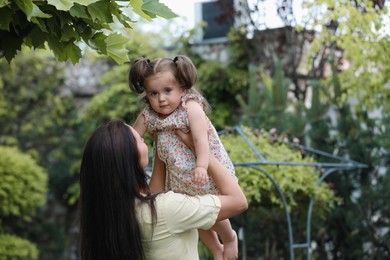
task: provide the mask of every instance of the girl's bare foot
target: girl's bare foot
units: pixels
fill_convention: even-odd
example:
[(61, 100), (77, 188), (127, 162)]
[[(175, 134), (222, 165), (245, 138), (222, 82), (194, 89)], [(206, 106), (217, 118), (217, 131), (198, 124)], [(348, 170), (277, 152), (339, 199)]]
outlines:
[(224, 250), (223, 255), (223, 259), (226, 260), (233, 260), (237, 259), (238, 255), (238, 241), (236, 232), (233, 229), (232, 231), (232, 235), (231, 239), (227, 241), (223, 241)]

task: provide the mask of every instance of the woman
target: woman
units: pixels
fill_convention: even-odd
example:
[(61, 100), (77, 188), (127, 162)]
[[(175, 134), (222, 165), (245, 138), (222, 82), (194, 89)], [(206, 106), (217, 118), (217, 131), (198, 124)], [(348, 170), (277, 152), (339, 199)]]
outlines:
[[(193, 259), (199, 259), (197, 250), (198, 236), (197, 229), (211, 229), (216, 222), (236, 215), (247, 209), (247, 201), (241, 189), (233, 178), (224, 178), (227, 170), (214, 157), (210, 156), (209, 174), (214, 179), (217, 186), (220, 191), (220, 195), (189, 196), (178, 193), (170, 192), (155, 194), (149, 193), (148, 178), (143, 169), (148, 165), (148, 150), (143, 140), (133, 128), (120, 120), (113, 120), (100, 127), (92, 134), (85, 147), (80, 170), (80, 211), (81, 259), (105, 260), (136, 259), (182, 260)], [(178, 133), (186, 144), (191, 144), (185, 134)]]

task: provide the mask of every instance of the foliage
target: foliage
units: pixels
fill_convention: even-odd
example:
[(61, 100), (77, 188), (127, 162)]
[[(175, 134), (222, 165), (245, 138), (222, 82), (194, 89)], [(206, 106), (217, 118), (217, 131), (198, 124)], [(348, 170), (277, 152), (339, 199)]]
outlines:
[(301, 138), (304, 134), (304, 129), (307, 123), (312, 121), (309, 115), (313, 114), (317, 105), (307, 110), (301, 102), (296, 102), (288, 96), (288, 91), (289, 79), (285, 76), (283, 62), (279, 60), (275, 62), (274, 76), (272, 77), (266, 74), (261, 65), (259, 68), (254, 65), (249, 65), (249, 87), (247, 93), (240, 93), (235, 97), (243, 110), (242, 122), (255, 128), (261, 128), (268, 129), (275, 128), (279, 132), (289, 134)]
[[(34, 51), (24, 50), (8, 64), (4, 59), (0, 60), (0, 68), (2, 72), (0, 76), (0, 107), (6, 108), (6, 113), (0, 113), (0, 145), (17, 147), (32, 156), (48, 173), (47, 194), (48, 202), (46, 206), (38, 209), (36, 216), (31, 220), (33, 224), (24, 222), (10, 217), (2, 223), (6, 229), (13, 233), (26, 237), (37, 244), (43, 258), (54, 251), (62, 251), (65, 244), (65, 232), (60, 232), (66, 228), (68, 217), (66, 211), (67, 187), (77, 179), (71, 175), (77, 173), (79, 165), (77, 163), (80, 158), (83, 141), (80, 137), (84, 129), (82, 122), (78, 122), (77, 110), (73, 96), (68, 94), (64, 86), (64, 77), (65, 63), (57, 63), (47, 51), (40, 50)], [(57, 259), (54, 255), (48, 259)], [(55, 215), (62, 211), (61, 216)]]
[(31, 156), (21, 153), (18, 149), (9, 147), (0, 147), (0, 173), (1, 182), (0, 185), (0, 211), (2, 218), (14, 216), (13, 217), (28, 219), (33, 215), (37, 207), (43, 205), (46, 200), (45, 196), (47, 191), (47, 174), (43, 168), (39, 166)]
[(245, 79), (245, 75), (241, 74), (236, 70), (219, 61), (203, 61), (198, 67), (199, 82), (197, 85), (204, 94), (212, 108), (212, 113), (210, 114), (210, 118), (214, 125), (218, 129), (223, 129), (225, 125), (229, 124), (232, 125), (236, 123), (232, 118), (232, 114), (237, 114), (237, 109), (238, 105), (235, 97), (240, 91), (246, 83)]
[(117, 66), (101, 77), (102, 82), (107, 88), (102, 92), (94, 96), (90, 101), (85, 110), (85, 114), (81, 117), (86, 120), (91, 120), (95, 123), (102, 123), (110, 119), (115, 118), (129, 119), (129, 114), (137, 110), (138, 109), (136, 96), (131, 92), (127, 82), (126, 81), (126, 76), (128, 72), (128, 66)]
[[(57, 96), (63, 83), (63, 79), (60, 75), (63, 71), (63, 66), (57, 65), (49, 59), (45, 59), (46, 53), (35, 52), (37, 53), (26, 52), (23, 57), (19, 57), (9, 64), (2, 60), (0, 62), (0, 67), (3, 73), (0, 76), (1, 106), (6, 107), (9, 113), (2, 113), (0, 117), (0, 123), (3, 127), (0, 131), (3, 143), (14, 142), (10, 139), (16, 138), (25, 149), (32, 149), (32, 139), (37, 143), (44, 140), (48, 140), (55, 137), (55, 134), (48, 135), (55, 125), (64, 125), (63, 118), (70, 111), (61, 104), (66, 102), (69, 98), (65, 97), (61, 98)], [(52, 121), (55, 114), (58, 117)]]
[(71, 60), (74, 65), (83, 56), (79, 43), (83, 43), (102, 54), (111, 56), (118, 64), (128, 60), (125, 45), (129, 39), (116, 32), (118, 23), (122, 28), (131, 29), (132, 20), (130, 11), (150, 21), (158, 16), (169, 19), (177, 16), (168, 7), (156, 0), (143, 0), (127, 1), (95, 0), (64, 0), (60, 1), (52, 0), (43, 1), (33, 0), (0, 0), (0, 14), (2, 18), (0, 22), (0, 57), (5, 57), (9, 63), (23, 45), (34, 49), (47, 47), (52, 50), (57, 60), (62, 61)]
[[(69, 145), (73, 142), (80, 142), (77, 138), (71, 139), (76, 134), (77, 125), (76, 106), (75, 108), (73, 96), (64, 94), (64, 64), (56, 63), (47, 52), (29, 51), (24, 51), (22, 55), (18, 56), (9, 64), (4, 60), (0, 60), (0, 67), (3, 72), (0, 76), (0, 91), (3, 98), (0, 102), (8, 111), (0, 116), (0, 124), (3, 126), (0, 131), (0, 143), (7, 145), (17, 145), (23, 150), (29, 151), (43, 166), (49, 166), (50, 186), (58, 185), (57, 187), (65, 186), (70, 172), (69, 165), (58, 164), (66, 158), (69, 163), (74, 148)], [(63, 197), (61, 191), (59, 197)]]
[(390, 96), (390, 90), (386, 86), (390, 81), (390, 58), (388, 54), (390, 51), (390, 36), (388, 30), (388, 23), (389, 5), (384, 5), (382, 1), (352, 1), (330, 0), (322, 0), (320, 1), (306, 1), (306, 7), (308, 8), (307, 25), (313, 28), (318, 27), (320, 28), (314, 41), (308, 57), (319, 50), (327, 48), (331, 54), (337, 48), (343, 50), (344, 62), (346, 70), (340, 74), (340, 80), (343, 82), (339, 104), (346, 102), (348, 98), (352, 96), (358, 99), (358, 105), (354, 109), (371, 111), (377, 108), (381, 108), (388, 113), (390, 110), (390, 106), (388, 100)]
[[(316, 183), (319, 177), (319, 173), (314, 168), (305, 166), (282, 166), (277, 165), (261, 165), (260, 168), (268, 172), (279, 186), (287, 199), (287, 201), (291, 208), (302, 207), (302, 203), (307, 202), (308, 198), (315, 195), (316, 199), (320, 206), (317, 212), (320, 216), (328, 212), (337, 205), (338, 201), (333, 192), (326, 184), (321, 184), (320, 188), (316, 188)], [(302, 154), (300, 150), (295, 150), (283, 143), (279, 139), (274, 140), (272, 136), (263, 130), (251, 130), (247, 127), (243, 127), (243, 132), (248, 139), (265, 158), (269, 162), (277, 162), (314, 163), (313, 159), (309, 157), (302, 158)], [(270, 193), (274, 188), (270, 180), (263, 174), (254, 168), (248, 167), (236, 167), (236, 173), (239, 179), (240, 185), (243, 189), (249, 202), (255, 204), (264, 202), (273, 205), (281, 206), (282, 204), (277, 193)], [(229, 134), (223, 134), (221, 138), (227, 150), (230, 157), (235, 163), (248, 162), (259, 162), (260, 158), (250, 148), (243, 138), (239, 135)]]
[(9, 260), (7, 259), (30, 260), (37, 260), (39, 256), (37, 246), (28, 241), (13, 235), (5, 234), (0, 234), (0, 259)]
[[(361, 258), (384, 259), (389, 257), (390, 251), (388, 244), (388, 226), (390, 222), (390, 213), (387, 201), (390, 195), (388, 187), (389, 177), (389, 152), (390, 144), (388, 139), (389, 133), (389, 116), (385, 114), (380, 116), (373, 116), (365, 112), (355, 110), (348, 104), (336, 105), (335, 111), (338, 115), (338, 120), (335, 129), (338, 133), (334, 137), (333, 152), (339, 156), (347, 158), (352, 158), (360, 162), (366, 163), (368, 167), (359, 171), (330, 176), (328, 180), (333, 184), (336, 191), (343, 199), (343, 204), (335, 209), (329, 217), (326, 230), (322, 238), (317, 241), (321, 248), (333, 248), (331, 253), (346, 259)], [(331, 81), (333, 86), (343, 88), (344, 80), (335, 72)], [(323, 258), (328, 252), (317, 252), (319, 258)], [(369, 250), (366, 249), (369, 244)]]
[(23, 153), (15, 147), (10, 147), (0, 146), (0, 180), (0, 249), (0, 259), (38, 259), (38, 250), (36, 245), (26, 240), (14, 235), (4, 234), (3, 232), (13, 231), (8, 224), (13, 220), (18, 219), (31, 221), (36, 212), (37, 208), (41, 206), (46, 202), (47, 184), (47, 173), (30, 155)]
[[(314, 159), (302, 153), (302, 151), (284, 143), (285, 135), (277, 138), (265, 131), (246, 127), (241, 127), (245, 135), (255, 148), (266, 159), (266, 163), (260, 159), (239, 134), (226, 133), (220, 136), (234, 164), (253, 163), (271, 176), (280, 188), (286, 200), (289, 214), (292, 219), (292, 227), (294, 231), (294, 241), (305, 241), (307, 213), (310, 197), (315, 196), (311, 230), (311, 236), (318, 237), (323, 231), (322, 227), (331, 212), (341, 202), (329, 185), (322, 183), (318, 188), (316, 184), (322, 172), (310, 166), (292, 166), (282, 165), (283, 162), (298, 163), (315, 163)], [(288, 235), (287, 231), (286, 216), (283, 210), (281, 198), (270, 180), (264, 173), (255, 168), (244, 166), (235, 166), (239, 182), (245, 193), (250, 205), (240, 226), (246, 228), (247, 254), (252, 257), (263, 257), (267, 259), (289, 258)], [(304, 256), (298, 253), (297, 257)], [(263, 164), (256, 163), (263, 162)]]

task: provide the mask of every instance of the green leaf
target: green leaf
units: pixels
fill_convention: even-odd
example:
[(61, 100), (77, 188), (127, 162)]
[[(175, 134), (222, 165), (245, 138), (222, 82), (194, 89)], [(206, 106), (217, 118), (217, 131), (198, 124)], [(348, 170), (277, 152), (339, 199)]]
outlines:
[(32, 46), (34, 48), (43, 48), (45, 47), (44, 44), (47, 38), (47, 35), (36, 27), (35, 27), (28, 36), (28, 37), (25, 38), (25, 41), (28, 46)]
[(88, 42), (88, 44), (92, 49), (97, 50), (98, 50), (98, 52), (103, 54), (107, 54), (107, 44), (106, 42), (107, 36), (102, 33), (96, 33)]
[(15, 56), (18, 50), (20, 51), (23, 40), (21, 37), (18, 37), (11, 33), (7, 31), (0, 30), (0, 39), (8, 39), (5, 41), (0, 41), (0, 48), (3, 52), (3, 54), (7, 61), (10, 62)]
[(53, 5), (57, 10), (68, 11), (73, 5), (73, 1), (69, 0), (47, 0), (47, 1), (49, 5)]
[(50, 48), (53, 52), (56, 57), (57, 57), (57, 60), (60, 55), (61, 51), (64, 47), (65, 47), (63, 43), (60, 42), (58, 38), (56, 38), (51, 35), (49, 35), (48, 40), (48, 44)]
[(164, 4), (159, 2), (159, 0), (147, 0), (143, 3), (142, 8), (142, 10), (146, 12), (146, 11), (152, 13), (153, 13), (163, 18), (169, 19), (173, 18), (178, 17), (171, 9)]
[(111, 57), (119, 64), (123, 63), (127, 61), (128, 61), (128, 51), (125, 47), (129, 40), (129, 39), (119, 34), (114, 33), (116, 34), (110, 34), (105, 41), (107, 44), (107, 54)]
[(76, 64), (81, 57), (82, 57), (81, 53), (81, 49), (76, 45), (72, 42), (68, 44), (67, 44), (63, 50), (63, 60), (65, 61), (69, 59), (70, 59), (73, 64)]
[(130, 4), (135, 12), (143, 18), (149, 21), (152, 21), (152, 18), (142, 10), (142, 4), (143, 4), (142, 0), (130, 0)]
[(152, 18), (153, 19), (155, 19), (157, 16), (155, 13), (147, 11), (148, 10), (143, 10), (145, 13), (146, 14)]
[(47, 14), (41, 11), (37, 5), (33, 4), (33, 8), (31, 13), (27, 18), (30, 22), (33, 17), (45, 18), (48, 18), (53, 17), (49, 14)]
[[(89, 5), (95, 3), (99, 1), (102, 1), (100, 0), (74, 0), (73, 2), (77, 4), (88, 6)], [(107, 2), (109, 2), (108, 0)]]
[(0, 0), (0, 8), (1, 8), (8, 5), (10, 2), (9, 0)]
[(33, 5), (32, 0), (14, 0), (14, 1), (19, 8), (25, 13), (27, 17), (29, 17), (33, 10)]
[(87, 12), (86, 7), (78, 4), (74, 4), (76, 5), (73, 5), (69, 12), (73, 17), (83, 18), (88, 19), (90, 19), (90, 17)]
[(87, 7), (89, 14), (90, 14), (93, 21), (99, 21), (105, 23), (109, 23), (113, 22), (112, 16), (110, 10), (110, 3), (106, 1), (101, 1), (91, 4)]
[(93, 35), (94, 33), (90, 26), (87, 25), (89, 24), (80, 21), (76, 26), (76, 28), (75, 28), (79, 34), (85, 42), (88, 42)]
[(60, 40), (64, 42), (72, 41), (73, 42), (74, 40), (78, 41), (80, 40), (80, 36), (79, 35), (74, 29), (74, 27), (72, 27), (69, 25), (65, 25), (62, 29), (61, 37)]
[(53, 51), (58, 61), (63, 61), (72, 60), (70, 61), (74, 64), (78, 63), (77, 62), (81, 57), (81, 49), (72, 42), (68, 42), (68, 43), (61, 42), (57, 39), (53, 38), (49, 38), (48, 41), (49, 46)]
[(55, 6), (58, 9), (56, 10), (69, 11), (71, 8), (75, 3), (78, 4), (82, 5), (87, 6), (91, 4), (100, 1), (98, 0), (47, 0), (48, 4)]
[(40, 28), (40, 30), (47, 33), (48, 32), (46, 26), (45, 22), (41, 19), (36, 17), (34, 17), (30, 20), (35, 24), (39, 26), (38, 27)]
[(11, 20), (12, 15), (12, 11), (8, 8), (1, 8), (0, 11), (0, 18), (1, 16), (0, 23), (0, 30), (4, 30), (9, 31), (9, 24), (11, 23), (12, 19)]
[(131, 21), (128, 16), (124, 15), (120, 9), (119, 5), (115, 2), (113, 2), (115, 1), (111, 2), (111, 9), (112, 15), (114, 15), (122, 25), (126, 28), (131, 28), (131, 27), (128, 22), (132, 22)]

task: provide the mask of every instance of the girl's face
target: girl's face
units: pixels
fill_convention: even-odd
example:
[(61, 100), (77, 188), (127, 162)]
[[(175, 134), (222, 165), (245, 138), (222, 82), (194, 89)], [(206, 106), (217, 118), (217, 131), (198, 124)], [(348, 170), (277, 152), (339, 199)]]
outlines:
[(140, 164), (142, 168), (146, 168), (148, 164), (148, 158), (149, 160), (148, 153), (148, 148), (146, 144), (145, 145), (144, 140), (139, 134), (133, 127), (129, 126), (130, 130), (132, 131), (133, 135), (136, 140), (137, 147), (140, 161)]
[(150, 105), (155, 112), (159, 114), (160, 118), (165, 118), (171, 114), (181, 103), (181, 97), (185, 94), (185, 90), (179, 84), (174, 77), (171, 72), (160, 72), (150, 77), (145, 80), (145, 87), (146, 97), (148, 100)]

